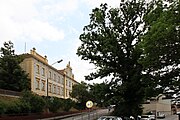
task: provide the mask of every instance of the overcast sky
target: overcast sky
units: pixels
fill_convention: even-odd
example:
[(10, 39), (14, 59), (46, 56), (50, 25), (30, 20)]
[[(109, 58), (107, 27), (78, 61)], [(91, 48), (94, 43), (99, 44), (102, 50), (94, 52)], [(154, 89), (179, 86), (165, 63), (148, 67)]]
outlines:
[[(99, 7), (100, 3), (106, 3), (113, 7), (119, 5), (120, 0), (0, 0), (0, 47), (2, 47), (4, 42), (11, 40), (14, 44), (16, 54), (28, 53), (34, 46), (37, 52), (43, 56), (47, 56), (49, 64), (51, 64), (58, 60), (63, 59), (63, 61), (59, 64), (55, 64), (54, 67), (58, 69), (62, 69), (65, 68), (69, 61), (70, 61), (73, 72), (75, 76), (75, 79), (79, 82), (83, 80), (84, 82), (84, 76), (89, 74), (93, 70), (93, 65), (91, 65), (86, 61), (80, 60), (76, 54), (77, 49), (81, 43), (79, 39), (79, 35), (83, 32), (82, 30), (84, 26), (89, 24), (89, 15), (94, 7)], [(101, 81), (92, 81), (96, 83)]]

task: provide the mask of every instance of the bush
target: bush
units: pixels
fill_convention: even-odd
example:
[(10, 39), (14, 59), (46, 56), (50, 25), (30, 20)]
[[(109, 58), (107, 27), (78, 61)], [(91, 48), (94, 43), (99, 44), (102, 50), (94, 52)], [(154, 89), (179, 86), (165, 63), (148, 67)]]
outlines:
[(54, 97), (44, 97), (44, 98), (30, 91), (24, 91), (21, 97), (18, 99), (12, 101), (4, 100), (1, 99), (0, 102), (0, 115), (5, 114), (12, 114), (29, 113), (38, 113), (43, 111), (45, 107), (46, 108), (50, 108), (48, 109), (52, 112), (59, 112), (57, 111), (61, 109), (61, 110), (68, 111), (73, 107), (75, 103), (70, 99), (65, 99)]
[(5, 105), (7, 105), (7, 108), (5, 112), (7, 114), (17, 114), (22, 112), (22, 110), (19, 104), (21, 103), (19, 101), (15, 101), (13, 102), (9, 102)]
[(7, 106), (7, 105), (4, 101), (0, 100), (0, 115), (4, 114), (6, 112)]
[(21, 109), (21, 113), (30, 113), (31, 111), (31, 107), (30, 103), (21, 101), (19, 102), (19, 106)]
[(74, 107), (78, 110), (83, 110), (84, 109), (84, 105), (83, 107), (82, 103), (75, 103), (75, 106)]
[(56, 112), (61, 108), (63, 104), (63, 100), (60, 98), (54, 97), (50, 97), (52, 98), (48, 98), (48, 102), (49, 110), (52, 112)]
[(0, 100), (0, 112), (1, 116), (3, 114), (17, 114), (22, 112), (22, 110), (20, 104), (21, 104), (19, 100), (14, 101), (10, 101)]
[(74, 108), (74, 103), (75, 105), (74, 101), (72, 101), (69, 97), (68, 99), (64, 99), (63, 102), (63, 110), (65, 111), (69, 111), (73, 106)]
[(46, 102), (45, 101), (42, 97), (38, 95), (33, 93), (30, 91), (24, 91), (22, 97), (21, 96), (20, 100), (22, 103), (22, 107), (25, 107), (27, 111), (30, 109), (30, 112), (36, 112), (34, 113), (41, 112), (42, 112), (45, 107)]
[(40, 96), (36, 95), (34, 95), (31, 100), (30, 105), (31, 103), (31, 111), (34, 112), (42, 112), (44, 108), (46, 103), (45, 104), (45, 100)]

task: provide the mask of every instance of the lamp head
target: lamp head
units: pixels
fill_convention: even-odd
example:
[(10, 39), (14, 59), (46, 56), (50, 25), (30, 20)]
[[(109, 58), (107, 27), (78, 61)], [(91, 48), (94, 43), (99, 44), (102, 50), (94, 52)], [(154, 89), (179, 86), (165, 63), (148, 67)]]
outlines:
[(56, 62), (59, 63), (63, 61), (62, 59), (58, 61)]

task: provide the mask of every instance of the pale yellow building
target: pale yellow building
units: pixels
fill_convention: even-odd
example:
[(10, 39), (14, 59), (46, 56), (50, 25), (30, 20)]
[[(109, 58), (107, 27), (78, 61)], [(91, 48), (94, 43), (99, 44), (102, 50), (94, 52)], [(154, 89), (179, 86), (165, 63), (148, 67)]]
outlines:
[(23, 54), (24, 58), (23, 62), (20, 64), (23, 69), (29, 74), (29, 77), (31, 81), (31, 91), (38, 94), (42, 96), (53, 96), (61, 98), (70, 98), (70, 92), (72, 91), (72, 87), (73, 85), (78, 83), (74, 78), (74, 74), (72, 73), (72, 69), (70, 65), (70, 61), (67, 65), (66, 68), (62, 70), (58, 70), (52, 66), (48, 64), (47, 56), (44, 56), (44, 57), (37, 53), (35, 48), (34, 48), (30, 51), (30, 55), (29, 53), (25, 54)]

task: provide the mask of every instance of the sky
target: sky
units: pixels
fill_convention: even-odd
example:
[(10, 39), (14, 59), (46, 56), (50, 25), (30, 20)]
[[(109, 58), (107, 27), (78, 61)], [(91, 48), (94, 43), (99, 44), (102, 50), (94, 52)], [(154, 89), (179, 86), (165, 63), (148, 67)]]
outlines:
[[(83, 32), (83, 27), (89, 24), (90, 19), (89, 15), (94, 7), (99, 7), (101, 3), (106, 3), (112, 7), (116, 7), (120, 4), (120, 0), (0, 0), (0, 47), (3, 47), (3, 43), (8, 41), (12, 41), (14, 45), (15, 54), (30, 53), (30, 50), (34, 47), (39, 54), (43, 56), (47, 55), (48, 62), (50, 65), (58, 60), (63, 59), (61, 63), (53, 65), (56, 69), (61, 69), (65, 68), (69, 61), (76, 80), (79, 82), (84, 81), (86, 82), (84, 76), (89, 74), (90, 72), (94, 71), (94, 66), (86, 61), (82, 60), (76, 55), (77, 49), (81, 44), (79, 37)], [(96, 83), (100, 83), (103, 81), (98, 79), (92, 82)]]

